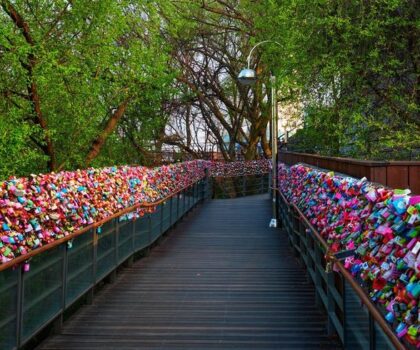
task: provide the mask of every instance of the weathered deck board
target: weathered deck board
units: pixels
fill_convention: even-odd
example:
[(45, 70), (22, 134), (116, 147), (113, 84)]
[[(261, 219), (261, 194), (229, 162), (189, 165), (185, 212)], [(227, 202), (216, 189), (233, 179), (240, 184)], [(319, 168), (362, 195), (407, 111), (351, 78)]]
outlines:
[(192, 213), (149, 255), (121, 273), (114, 284), (106, 286), (95, 298), (93, 305), (84, 307), (66, 323), (60, 335), (53, 336), (40, 345), (40, 349), (235, 349), (338, 349), (337, 345), (326, 336), (325, 319), (315, 306), (313, 287), (307, 283), (304, 272), (290, 253), (285, 235), (279, 230), (268, 228), (270, 216), (270, 201), (263, 195), (230, 200), (215, 200), (204, 204)]

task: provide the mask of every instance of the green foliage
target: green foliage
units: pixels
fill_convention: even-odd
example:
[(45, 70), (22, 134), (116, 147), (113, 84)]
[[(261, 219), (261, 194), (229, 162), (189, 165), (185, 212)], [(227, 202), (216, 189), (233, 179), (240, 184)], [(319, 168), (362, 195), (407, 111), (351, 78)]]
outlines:
[(281, 77), (281, 91), (284, 99), (300, 100), (304, 103), (306, 129), (298, 134), (294, 140), (297, 148), (333, 155), (347, 155), (366, 158), (407, 158), (420, 148), (419, 77), (420, 50), (419, 37), (418, 3), (414, 1), (382, 0), (378, 1), (314, 1), (297, 0), (284, 2), (268, 1), (267, 16), (257, 18), (258, 39), (270, 38), (281, 43), (282, 49), (276, 46), (264, 47), (264, 59), (276, 68), (277, 75)]
[(24, 123), (10, 121), (0, 118), (0, 173), (4, 179), (10, 176), (20, 176), (29, 174), (35, 172), (43, 171), (46, 163), (46, 157), (28, 145), (27, 140), (32, 137), (36, 137), (41, 131), (30, 127)]
[[(199, 51), (202, 42), (208, 43), (207, 52), (211, 60), (220, 51), (224, 54), (220, 69), (227, 69), (234, 78), (253, 44), (265, 40), (276, 40), (280, 45), (261, 45), (252, 57), (264, 69), (269, 66), (278, 77), (281, 103), (302, 103), (305, 116), (305, 128), (296, 134), (292, 143), (297, 150), (372, 159), (407, 159), (420, 157), (419, 69), (420, 61), (418, 2), (414, 0), (345, 1), (341, 0), (239, 1), (97, 0), (48, 0), (44, 1), (0, 0), (0, 178), (51, 170), (51, 158), (55, 157), (54, 170), (69, 169), (86, 166), (87, 156), (95, 141), (103, 132), (114, 111), (125, 101), (130, 101), (122, 116), (117, 122), (92, 165), (98, 166), (127, 163), (141, 163), (151, 149), (159, 149), (169, 114), (164, 108), (173, 101), (188, 106), (197, 93), (188, 88), (176, 90), (175, 78), (189, 74), (175, 57), (181, 53)], [(240, 100), (235, 80), (226, 79), (221, 86), (222, 92), (236, 101)], [(262, 97), (254, 115), (266, 117), (269, 112), (266, 101)], [(19, 25), (10, 13), (10, 3), (26, 25)], [(237, 117), (234, 109), (222, 115), (228, 122)], [(33, 89), (39, 96), (39, 110), (35, 108)], [(209, 83), (198, 79), (198, 86), (203, 90)]]
[[(169, 47), (160, 37), (160, 20), (154, 4), (149, 1), (78, 0), (69, 2), (61, 0), (37, 2), (18, 1), (13, 2), (16, 10), (27, 23), (34, 45), (25, 40), (22, 30), (18, 28), (5, 11), (0, 8), (0, 70), (2, 78), (0, 82), (0, 114), (6, 135), (0, 139), (0, 148), (7, 154), (24, 151), (20, 160), (5, 156), (0, 173), (0, 178), (16, 173), (23, 174), (29, 171), (48, 171), (46, 161), (48, 157), (43, 149), (46, 134), (51, 138), (56, 156), (58, 169), (69, 169), (84, 166), (86, 156), (94, 139), (100, 134), (111, 114), (125, 98), (131, 99), (127, 111), (139, 104), (155, 105), (159, 107), (163, 96), (169, 93), (168, 85), (175, 75), (167, 67)], [(47, 127), (41, 128), (28, 95), (28, 85), (32, 83), (36, 84), (40, 100), (41, 111)], [(126, 152), (118, 154), (114, 151), (103, 157), (99, 164), (124, 163)], [(151, 119), (146, 115), (129, 112), (133, 122), (144, 124)], [(36, 61), (31, 75), (25, 67), (31, 54)]]

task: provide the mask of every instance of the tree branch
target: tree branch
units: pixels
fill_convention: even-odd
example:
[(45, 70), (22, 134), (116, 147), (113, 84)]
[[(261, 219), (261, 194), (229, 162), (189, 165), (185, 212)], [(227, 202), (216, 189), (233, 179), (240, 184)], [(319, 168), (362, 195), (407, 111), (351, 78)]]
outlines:
[(89, 151), (86, 158), (85, 163), (86, 166), (89, 166), (94, 159), (98, 156), (105, 143), (106, 140), (110, 134), (114, 131), (116, 126), (123, 116), (130, 100), (130, 97), (127, 97), (117, 108), (111, 115), (107, 121), (104, 128), (92, 143)]

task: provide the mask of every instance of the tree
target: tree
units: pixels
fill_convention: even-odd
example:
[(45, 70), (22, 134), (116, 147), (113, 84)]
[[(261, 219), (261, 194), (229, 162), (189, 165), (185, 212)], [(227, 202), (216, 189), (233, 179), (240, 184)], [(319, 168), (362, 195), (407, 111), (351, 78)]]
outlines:
[(419, 83), (419, 57), (418, 2), (414, 1), (320, 1), (310, 2), (300, 0), (291, 2), (269, 2), (271, 16), (256, 18), (257, 31), (261, 37), (274, 39), (281, 42), (283, 48), (264, 48), (263, 59), (272, 61), (282, 81), (282, 90), (295, 86), (301, 93), (295, 97), (302, 99), (306, 110), (306, 128), (302, 131), (296, 146), (325, 154), (336, 155), (348, 155), (366, 158), (406, 158), (420, 148)]
[[(249, 13), (246, 2), (204, 1), (190, 3), (173, 3), (164, 7), (162, 11), (170, 29), (166, 34), (167, 40), (173, 43), (173, 63), (179, 71), (178, 82), (179, 90), (187, 96), (183, 111), (198, 111), (212, 137), (217, 144), (225, 159), (230, 160), (235, 159), (237, 144), (241, 147), (246, 159), (255, 159), (257, 144), (261, 142), (268, 157), (271, 153), (266, 135), (267, 123), (271, 120), (267, 92), (268, 69), (259, 69), (261, 78), (254, 90), (238, 85), (237, 75), (245, 64), (245, 59), (252, 46), (253, 27), (252, 12)], [(176, 133), (165, 136), (165, 140), (178, 140), (177, 144), (182, 148), (188, 147), (188, 142), (181, 145), (181, 137)], [(187, 37), (180, 35), (180, 31), (184, 32), (186, 22), (195, 24), (189, 26)], [(187, 131), (190, 126), (194, 127), (201, 123), (189, 124), (185, 121)], [(262, 68), (257, 53), (255, 64)], [(170, 118), (176, 122), (178, 118)], [(165, 15), (170, 12), (173, 16)], [(172, 132), (177, 128), (172, 127)]]
[[(137, 104), (147, 102), (159, 104), (168, 84), (173, 78), (172, 72), (167, 70), (167, 45), (160, 38), (160, 19), (153, 5), (147, 1), (56, 1), (34, 2), (1, 0), (0, 25), (0, 70), (4, 78), (0, 83), (0, 112), (2, 116), (1, 129), (14, 135), (14, 143), (10, 142), (8, 135), (0, 139), (0, 148), (6, 153), (14, 153), (16, 149), (32, 151), (20, 154), (20, 161), (25, 166), (15, 166), (14, 159), (5, 158), (2, 176), (27, 173), (28, 167), (33, 171), (43, 171), (124, 162), (124, 156), (103, 160), (99, 156), (109, 136), (113, 134), (122, 118)], [(130, 113), (131, 117), (140, 120), (148, 118)]]

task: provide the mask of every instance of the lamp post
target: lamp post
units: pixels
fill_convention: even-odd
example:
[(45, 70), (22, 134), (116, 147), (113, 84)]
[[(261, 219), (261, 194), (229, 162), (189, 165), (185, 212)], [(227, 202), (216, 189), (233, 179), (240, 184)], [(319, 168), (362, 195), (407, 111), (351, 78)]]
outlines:
[[(277, 227), (277, 194), (276, 190), (277, 186), (277, 142), (278, 124), (277, 101), (277, 96), (275, 84), (276, 84), (276, 77), (271, 73), (270, 77), (271, 89), (271, 108), (272, 120), (271, 124), (272, 146), (272, 218), (269, 225), (271, 227)], [(258, 78), (255, 70), (250, 68), (250, 62), (253, 51), (260, 45), (266, 43), (273, 43), (281, 46), (277, 41), (266, 40), (258, 43), (252, 48), (247, 58), (247, 68), (241, 70), (238, 76), (238, 81), (243, 85), (249, 86), (254, 84)]]

